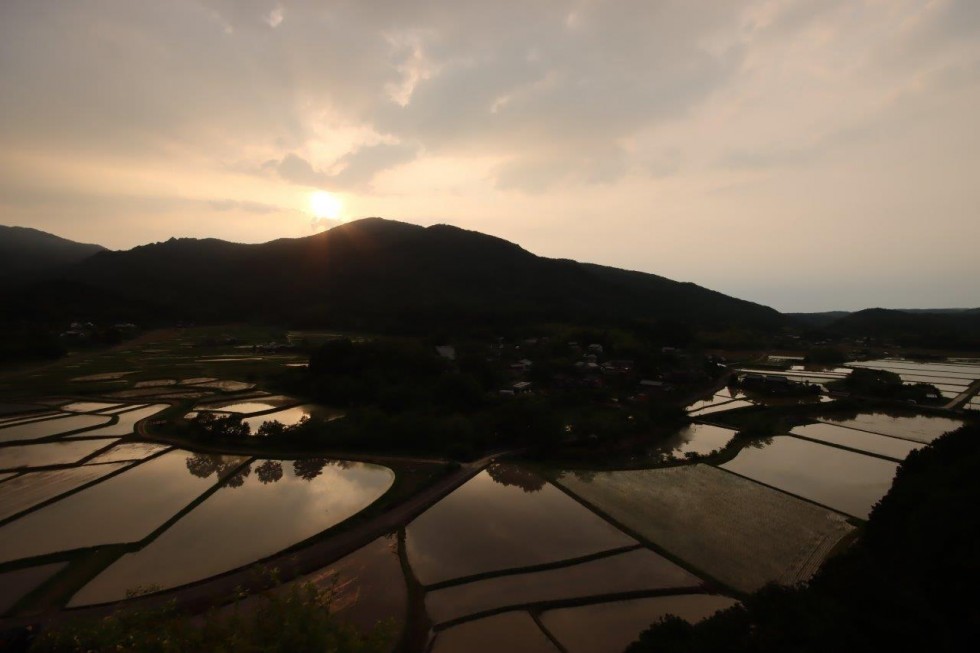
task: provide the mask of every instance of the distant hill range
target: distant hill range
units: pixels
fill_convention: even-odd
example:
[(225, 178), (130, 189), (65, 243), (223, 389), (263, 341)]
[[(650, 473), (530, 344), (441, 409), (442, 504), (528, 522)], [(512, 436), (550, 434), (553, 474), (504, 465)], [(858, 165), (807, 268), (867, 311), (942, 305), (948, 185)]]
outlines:
[(823, 332), (830, 336), (867, 337), (894, 342), (907, 346), (974, 349), (980, 349), (980, 308), (928, 309), (891, 309), (873, 308), (854, 312), (792, 313), (785, 315), (800, 325)]
[(715, 330), (744, 329), (773, 332), (794, 327), (835, 337), (873, 337), (911, 345), (980, 348), (980, 309), (922, 309), (788, 314), (691, 284), (650, 274), (538, 256), (502, 239), (446, 225), (426, 227), (370, 217), (304, 238), (277, 240), (262, 244), (239, 244), (213, 239), (173, 239), (120, 252), (77, 243), (32, 229), (0, 226), (0, 300), (6, 320), (126, 320), (163, 323), (182, 321), (259, 321), (302, 326), (330, 326), (430, 333), (462, 327), (501, 327), (541, 321), (573, 321), (580, 324), (653, 323), (683, 324)]
[(37, 274), (51, 272), (81, 261), (106, 249), (99, 245), (78, 243), (45, 232), (30, 228), (0, 225), (0, 282)]
[(699, 326), (777, 330), (785, 324), (785, 317), (773, 309), (697, 286), (649, 274), (537, 256), (506, 240), (446, 225), (425, 227), (370, 217), (311, 236), (252, 245), (209, 239), (176, 239), (123, 251), (91, 251), (68, 265), (20, 274), (20, 284), (7, 290), (3, 299), (13, 314), (27, 319), (64, 317), (98, 319), (219, 321), (254, 320), (303, 325), (330, 324), (335, 326), (432, 331), (444, 327), (514, 324), (526, 321), (572, 320), (583, 323), (608, 323), (626, 320), (674, 321)]

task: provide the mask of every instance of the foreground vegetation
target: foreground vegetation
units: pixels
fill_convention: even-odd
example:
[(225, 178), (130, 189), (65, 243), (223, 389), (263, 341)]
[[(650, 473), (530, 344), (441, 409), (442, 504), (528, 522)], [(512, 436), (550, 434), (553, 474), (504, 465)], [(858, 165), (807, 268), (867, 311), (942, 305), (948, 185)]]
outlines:
[(263, 593), (259, 598), (261, 603), (215, 610), (197, 617), (180, 612), (172, 606), (153, 610), (131, 610), (121, 611), (101, 619), (78, 620), (45, 630), (28, 646), (31, 652), (142, 653), (230, 652), (236, 653), (318, 651), (341, 653), (371, 653), (388, 650), (391, 634), (382, 624), (366, 634), (330, 616), (330, 591), (306, 582)]
[(694, 626), (671, 616), (652, 626), (627, 650), (631, 653), (691, 653), (713, 651), (749, 652), (902, 651), (966, 651), (980, 628), (980, 603), (975, 594), (980, 575), (980, 516), (975, 509), (980, 499), (980, 485), (976, 475), (980, 465), (980, 426), (972, 424), (945, 435), (923, 449), (912, 452), (899, 469), (893, 487), (872, 512), (861, 540), (851, 549), (827, 563), (808, 585), (793, 587), (769, 586), (748, 597), (743, 603)]

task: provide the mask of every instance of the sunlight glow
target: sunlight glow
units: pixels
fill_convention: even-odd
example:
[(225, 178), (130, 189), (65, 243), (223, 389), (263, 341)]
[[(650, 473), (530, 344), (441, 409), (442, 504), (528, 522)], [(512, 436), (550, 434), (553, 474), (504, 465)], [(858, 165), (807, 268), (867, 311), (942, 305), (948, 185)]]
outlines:
[(339, 217), (342, 205), (341, 200), (334, 194), (324, 191), (315, 191), (310, 198), (310, 207), (315, 217), (322, 218), (336, 219)]

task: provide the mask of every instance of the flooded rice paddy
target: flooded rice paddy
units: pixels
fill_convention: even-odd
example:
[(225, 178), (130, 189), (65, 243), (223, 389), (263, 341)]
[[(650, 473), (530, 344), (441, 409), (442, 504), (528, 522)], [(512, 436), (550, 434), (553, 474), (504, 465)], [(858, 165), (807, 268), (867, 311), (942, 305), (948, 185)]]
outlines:
[(865, 452), (887, 457), (897, 461), (904, 460), (911, 451), (921, 448), (923, 444), (897, 438), (824, 423), (815, 423), (792, 428), (790, 434), (831, 444), (835, 444)]
[(752, 402), (744, 399), (736, 399), (705, 406), (689, 412), (688, 415), (692, 418), (714, 413), (752, 406), (756, 404)]
[(293, 426), (306, 418), (315, 417), (327, 420), (341, 417), (343, 413), (337, 410), (311, 404), (306, 404), (242, 419), (245, 423), (249, 424), (252, 434), (256, 433), (263, 423), (275, 421), (287, 426)]
[[(76, 489), (119, 470), (126, 465), (121, 464), (87, 465), (51, 471), (41, 471), (22, 474), (10, 479), (3, 484), (2, 493), (0, 497), (0, 520), (6, 519), (44, 502)], [(5, 550), (0, 547), (0, 558), (4, 558)], [(54, 522), (50, 527), (56, 530), (60, 527)], [(4, 530), (0, 526), (0, 534)]]
[(229, 400), (205, 403), (199, 406), (200, 409), (217, 411), (222, 412), (230, 412), (246, 414), (256, 413), (273, 410), (285, 406), (297, 403), (295, 399), (283, 396), (266, 396), (258, 398), (243, 400)]
[[(237, 469), (208, 497), (138, 551), (125, 554), (82, 589), (69, 603), (69, 607), (120, 600), (134, 584), (166, 589), (225, 572), (264, 558), (309, 538), (363, 510), (388, 490), (395, 478), (391, 470), (377, 465), (321, 460), (314, 464), (306, 461), (257, 460)], [(172, 454), (186, 458), (186, 453)]]
[(67, 562), (56, 562), (28, 567), (11, 571), (0, 573), (0, 614), (4, 614), (22, 597), (35, 589), (68, 566)]
[(658, 449), (676, 458), (684, 458), (690, 454), (701, 456), (705, 456), (722, 449), (729, 443), (736, 434), (734, 430), (713, 425), (694, 423), (681, 429), (675, 434), (666, 439)]
[(112, 420), (111, 416), (78, 414), (80, 415), (59, 416), (48, 419), (0, 427), (0, 443), (27, 441), (62, 435), (69, 432), (80, 431), (106, 425)]
[(843, 427), (867, 431), (883, 435), (901, 438), (921, 443), (929, 443), (947, 432), (957, 429), (964, 424), (962, 419), (928, 415), (876, 412), (859, 414), (855, 417), (841, 418), (828, 417), (821, 421)]
[(168, 446), (144, 442), (128, 442), (130, 443), (119, 444), (87, 461), (88, 464), (121, 461), (141, 460), (155, 454), (163, 451), (169, 448)]
[(951, 399), (964, 392), (972, 382), (980, 378), (980, 365), (975, 364), (951, 362), (921, 362), (904, 359), (881, 359), (877, 360), (847, 363), (850, 367), (882, 370), (898, 374), (904, 383), (928, 383), (936, 386), (944, 397)]
[(659, 555), (645, 548), (631, 551), (563, 567), (530, 573), (506, 575), (454, 586), (430, 592), (426, 596), (426, 607), (430, 618), (437, 624), (457, 620), (463, 617), (494, 611), (504, 607), (543, 603), (593, 596), (613, 595), (631, 592), (684, 588), (696, 591), (703, 584), (700, 579)]
[(76, 463), (113, 444), (116, 439), (85, 440), (21, 445), (0, 448), (0, 469), (10, 469), (64, 465)]
[(788, 436), (775, 436), (770, 443), (758, 448), (748, 447), (742, 449), (735, 459), (722, 465), (724, 469), (859, 518), (866, 519), (872, 507), (890, 489), (898, 463)]
[(173, 451), (141, 463), (122, 473), (82, 490), (0, 528), (0, 562), (91, 546), (137, 542), (147, 537), (162, 524), (216, 483), (218, 478), (236, 470), (247, 459), (235, 457), (224, 457), (219, 460), (190, 460), (186, 452)]
[(95, 402), (71, 402), (60, 407), (62, 411), (83, 413), (109, 410), (124, 407), (124, 404), (117, 403)]
[(792, 584), (810, 577), (833, 546), (853, 528), (841, 515), (709, 465), (697, 465), (633, 471), (561, 474), (558, 483), (587, 503), (692, 567), (738, 590), (752, 591), (771, 581)]
[(157, 404), (120, 413), (117, 414), (117, 423), (100, 428), (83, 432), (78, 434), (80, 436), (90, 437), (111, 436), (123, 436), (133, 434), (136, 423), (144, 419), (154, 416), (170, 406), (167, 404)]
[(419, 581), (425, 585), (488, 572), (527, 567), (585, 556), (599, 552), (636, 544), (635, 540), (592, 513), (532, 472), (512, 465), (496, 465), (481, 473), (421, 515), (408, 526), (406, 535), (408, 558)]
[[(28, 404), (21, 409), (31, 411), (6, 415), (0, 425), (0, 563), (7, 569), (0, 592), (1, 613), (14, 608), (33, 589), (88, 555), (110, 556), (102, 571), (83, 584), (73, 597), (61, 599), (72, 606), (119, 600), (136, 588), (165, 589), (204, 579), (260, 560), (309, 539), (355, 515), (384, 495), (394, 483), (394, 471), (384, 466), (319, 458), (292, 460), (255, 459), (245, 456), (194, 453), (133, 438), (136, 424), (165, 410), (170, 405), (60, 400), (44, 411)], [(328, 410), (308, 404), (275, 411), (276, 418), (298, 419)], [(166, 392), (174, 383), (154, 383), (140, 390)], [(352, 614), (366, 611), (348, 593), (346, 600)], [(296, 402), (282, 396), (273, 408)], [(201, 378), (200, 382), (228, 386), (224, 382)], [(351, 569), (360, 555), (344, 563)], [(225, 400), (222, 405), (243, 403), (239, 400)]]
[[(736, 603), (724, 593), (749, 592), (771, 581), (791, 584), (811, 577), (831, 550), (854, 531), (854, 517), (861, 518), (890, 485), (896, 461), (960, 422), (952, 418), (870, 414), (798, 427), (756, 448), (728, 449), (720, 466), (682, 461), (724, 450), (736, 431), (708, 424), (691, 424), (657, 445), (668, 466), (628, 471), (562, 471), (500, 463), (491, 464), (395, 531), (302, 578), (332, 590), (336, 613), (366, 629), (384, 618), (403, 626), (413, 613), (434, 624), (430, 651), (620, 651), (651, 623), (668, 612), (693, 622)], [(239, 412), (255, 431), (265, 420), (293, 424), (314, 413), (330, 418), (339, 413), (280, 395), (260, 395), (251, 383), (200, 376), (185, 379), (142, 376), (125, 382), (143, 404), (82, 400), (0, 419), (0, 560), (0, 612), (24, 610), (16, 604), (43, 583), (45, 591), (95, 556), (110, 556), (58, 600), (73, 607), (119, 600), (135, 587), (175, 588), (246, 566), (307, 541), (364, 510), (392, 487), (396, 473), (384, 466), (312, 458), (289, 460), (199, 454), (134, 439), (135, 422), (157, 415), (184, 391), (204, 400), (196, 409)], [(695, 418), (754, 404), (743, 393), (725, 388), (688, 407)], [(815, 380), (842, 377), (848, 370), (789, 371)], [(960, 387), (964, 369), (945, 372), (950, 387)]]

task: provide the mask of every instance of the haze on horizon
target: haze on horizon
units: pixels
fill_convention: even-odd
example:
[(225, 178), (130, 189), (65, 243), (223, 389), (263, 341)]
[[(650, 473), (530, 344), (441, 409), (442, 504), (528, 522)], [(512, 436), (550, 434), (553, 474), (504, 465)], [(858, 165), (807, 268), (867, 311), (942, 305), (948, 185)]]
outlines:
[(978, 278), (980, 134), (980, 3), (970, 0), (747, 0), (740, 2), (543, 0), (539, 2), (223, 0), (4, 0), (0, 16), (0, 220), (118, 249), (184, 235), (252, 243), (302, 235), (354, 218), (374, 215), (426, 225), (444, 222), (506, 238), (535, 253), (652, 272), (787, 310), (980, 306)]

